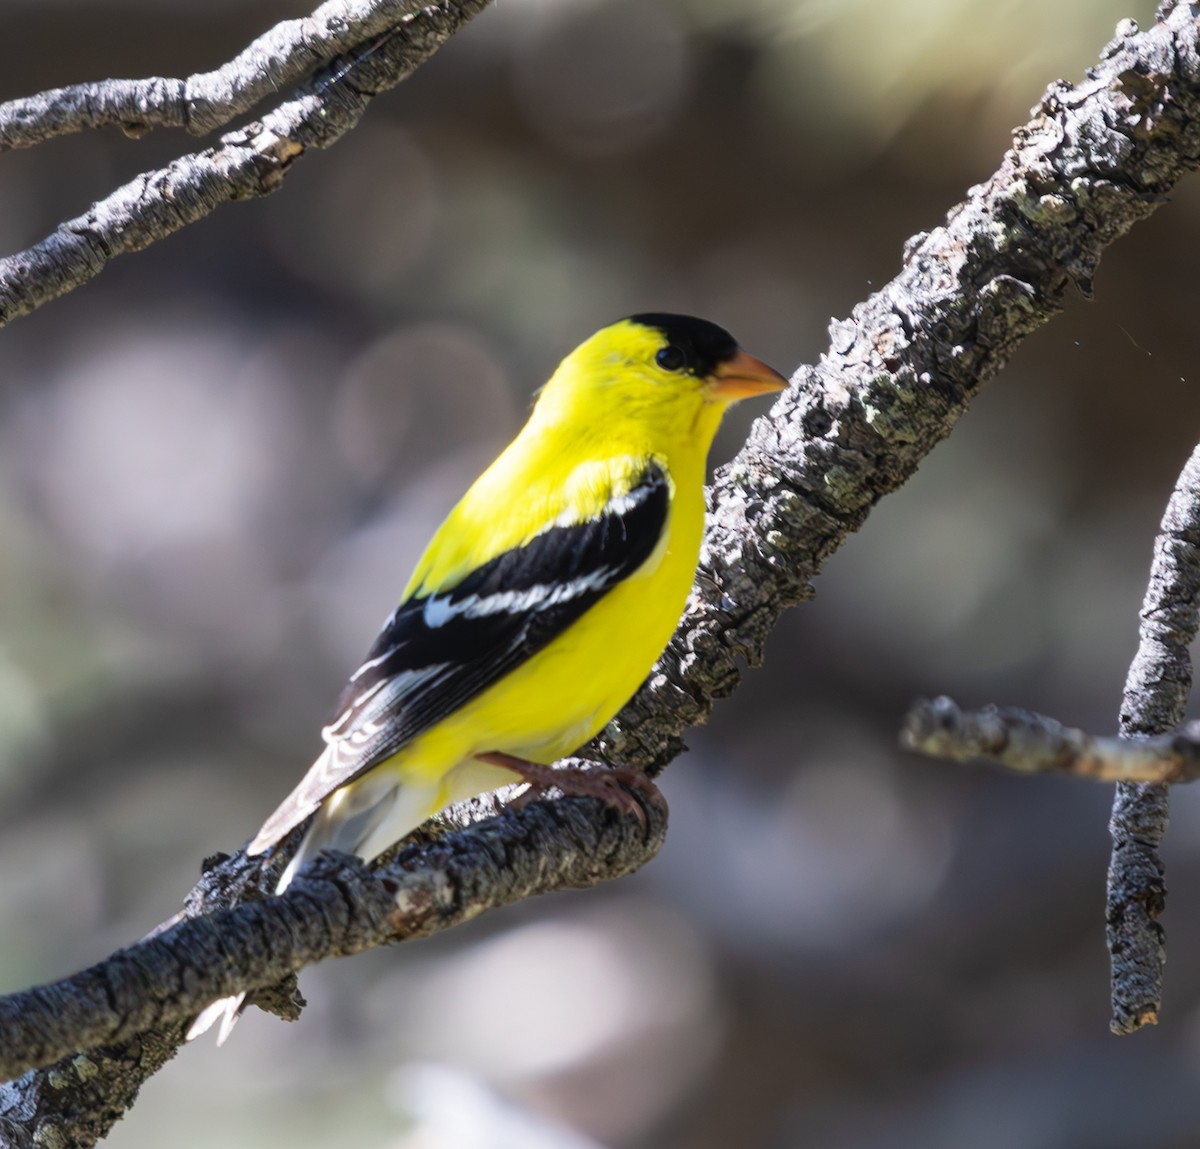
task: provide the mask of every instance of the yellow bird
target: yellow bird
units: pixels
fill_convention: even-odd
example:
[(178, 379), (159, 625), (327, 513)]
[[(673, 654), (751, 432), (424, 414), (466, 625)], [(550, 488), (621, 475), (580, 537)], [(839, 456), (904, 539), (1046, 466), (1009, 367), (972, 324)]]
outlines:
[[(724, 410), (738, 399), (780, 390), (784, 377), (743, 351), (725, 329), (701, 319), (671, 314), (639, 314), (604, 328), (567, 355), (542, 390), (525, 427), (460, 500), (431, 539), (395, 610), (339, 698), (336, 719), (322, 731), (326, 747), (298, 786), (266, 821), (247, 849), (261, 855), (315, 813), (311, 826), (280, 880), (280, 892), (318, 850), (333, 849), (373, 859), (448, 804), (518, 781), (604, 796), (608, 790), (586, 775), (549, 774), (545, 767), (589, 741), (640, 686), (679, 622), (694, 576), (703, 529), (706, 457)], [(214, 1003), (191, 1028), (194, 1037), (223, 1015), (222, 1041), (236, 1017), (241, 998)]]

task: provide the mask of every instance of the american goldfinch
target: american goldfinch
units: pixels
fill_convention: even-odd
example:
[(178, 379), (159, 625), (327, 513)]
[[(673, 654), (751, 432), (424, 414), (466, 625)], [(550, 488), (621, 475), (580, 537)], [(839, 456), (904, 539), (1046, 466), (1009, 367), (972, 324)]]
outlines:
[[(542, 390), (525, 427), (449, 513), (422, 555), (397, 607), (342, 693), (335, 718), (322, 732), (326, 747), (301, 782), (262, 826), (247, 852), (263, 854), (314, 813), (311, 826), (279, 882), (281, 892), (316, 851), (329, 848), (373, 859), (439, 810), (454, 802), (525, 779), (544, 786), (548, 765), (589, 741), (640, 686), (679, 622), (696, 568), (703, 527), (706, 456), (725, 409), (738, 399), (780, 390), (787, 380), (743, 351), (725, 329), (704, 320), (671, 314), (639, 314), (603, 328), (565, 358)], [(194, 1036), (224, 1012), (221, 1040), (233, 1022), (240, 998), (210, 1006), (193, 1027)], [(552, 783), (574, 792), (603, 793), (603, 788), (556, 771)]]

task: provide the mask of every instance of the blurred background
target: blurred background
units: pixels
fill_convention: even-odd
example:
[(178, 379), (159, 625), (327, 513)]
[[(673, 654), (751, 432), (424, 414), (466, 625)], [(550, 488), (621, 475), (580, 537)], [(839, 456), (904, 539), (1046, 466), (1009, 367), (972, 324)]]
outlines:
[[(753, 352), (787, 372), (823, 351), (827, 323), (895, 274), (905, 239), (937, 224), (971, 184), (986, 178), (1050, 81), (1080, 78), (1124, 16), (1150, 21), (1150, 0), (604, 0), (503, 0), (390, 95), (335, 149), (303, 160), (272, 199), (224, 209), (0, 334), (0, 991), (21, 988), (96, 961), (175, 911), (207, 854), (242, 844), (316, 755), (318, 730), (442, 513), (520, 424), (533, 390), (574, 343), (614, 317), (645, 309), (691, 311), (724, 323)], [(1103, 905), (1108, 789), (921, 761), (896, 750), (897, 723), (911, 697), (932, 693), (1033, 707), (1097, 732), (1113, 732), (1152, 543), (1167, 495), (1200, 430), (1194, 254), (1200, 241), (1200, 181), (1193, 180), (1104, 259), (1096, 290), (1031, 339), (906, 489), (884, 501), (818, 580), (818, 598), (783, 621), (766, 657), (662, 779), (673, 821), (663, 854), (632, 880), (524, 904), (435, 939), (305, 972), (309, 1009), (296, 1027), (254, 1013), (221, 1051), (201, 1041), (155, 1077), (109, 1142), (115, 1148), (357, 1145), (371, 1149), (1109, 1149), (1200, 1145), (1200, 794), (1178, 790), (1168, 842), (1170, 954), (1163, 1024), (1124, 1040), (1109, 1036)], [(301, 3), (8, 0), (0, 17), (0, 99), (78, 80), (209, 70)], [(0, 156), (0, 250), (21, 249), (122, 182), (198, 144), (166, 132), (136, 142), (107, 131)], [(715, 458), (732, 456), (754, 411), (731, 420)]]

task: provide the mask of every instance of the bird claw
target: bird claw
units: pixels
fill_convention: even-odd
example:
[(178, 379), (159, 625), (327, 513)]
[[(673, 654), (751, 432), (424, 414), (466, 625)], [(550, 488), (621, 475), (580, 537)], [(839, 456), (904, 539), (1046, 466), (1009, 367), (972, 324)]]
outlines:
[(650, 829), (647, 810), (665, 807), (665, 799), (656, 785), (642, 772), (625, 768), (614, 768), (595, 764), (554, 767), (531, 762), (505, 754), (496, 753), (478, 756), (483, 760), (507, 768), (518, 774), (530, 788), (508, 804), (517, 810), (542, 797), (550, 790), (556, 790), (567, 796), (597, 798), (623, 816), (630, 814), (636, 816), (643, 831)]

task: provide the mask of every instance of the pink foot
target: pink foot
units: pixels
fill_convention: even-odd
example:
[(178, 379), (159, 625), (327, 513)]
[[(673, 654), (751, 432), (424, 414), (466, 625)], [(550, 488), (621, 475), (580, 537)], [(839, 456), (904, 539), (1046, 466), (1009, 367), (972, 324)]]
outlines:
[(666, 802), (661, 792), (647, 776), (639, 771), (595, 765), (591, 767), (555, 767), (532, 762), (503, 752), (490, 752), (476, 755), (478, 760), (510, 770), (519, 775), (530, 785), (530, 790), (511, 804), (519, 807), (553, 789), (569, 796), (598, 798), (623, 815), (631, 813), (637, 817), (643, 829), (649, 828), (643, 803), (656, 808), (665, 808)]

